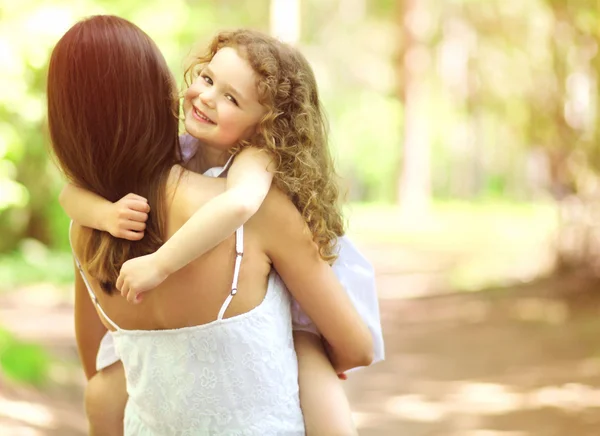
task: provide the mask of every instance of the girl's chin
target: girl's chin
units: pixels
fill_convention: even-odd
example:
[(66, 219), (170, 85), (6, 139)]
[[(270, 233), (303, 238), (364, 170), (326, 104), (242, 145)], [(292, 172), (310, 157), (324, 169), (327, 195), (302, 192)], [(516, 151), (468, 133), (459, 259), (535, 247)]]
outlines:
[(221, 138), (215, 138), (214, 135), (207, 135), (207, 131), (206, 127), (211, 127), (204, 125), (200, 125), (192, 120), (193, 121), (188, 121), (187, 118), (184, 122), (184, 126), (188, 134), (197, 139), (203, 143), (203, 145), (207, 146), (213, 149), (218, 149), (224, 151), (226, 151), (234, 147), (236, 144), (235, 142), (219, 140)]
[(206, 133), (207, 128), (206, 130), (207, 125), (199, 123), (194, 120), (189, 120), (186, 118), (184, 125), (187, 132), (193, 136), (198, 137), (200, 140), (199, 136), (201, 136)]

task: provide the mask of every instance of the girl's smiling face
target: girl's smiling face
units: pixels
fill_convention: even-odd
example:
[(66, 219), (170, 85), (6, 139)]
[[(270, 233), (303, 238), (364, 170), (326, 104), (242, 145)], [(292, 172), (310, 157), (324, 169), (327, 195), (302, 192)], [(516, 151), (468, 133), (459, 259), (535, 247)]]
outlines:
[(183, 105), (185, 120), (185, 127), (188, 133), (198, 139), (205, 145), (223, 150), (228, 149), (236, 145), (242, 140), (248, 139), (256, 130), (258, 123), (268, 110), (259, 103), (259, 97), (256, 83), (257, 77), (251, 66), (234, 48), (224, 47), (217, 52), (208, 65), (205, 65), (199, 74), (185, 92)]

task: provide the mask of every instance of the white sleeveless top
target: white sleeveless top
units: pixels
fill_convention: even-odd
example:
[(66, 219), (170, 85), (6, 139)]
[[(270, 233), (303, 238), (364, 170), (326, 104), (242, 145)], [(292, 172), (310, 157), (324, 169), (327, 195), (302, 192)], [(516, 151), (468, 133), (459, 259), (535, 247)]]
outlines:
[(107, 316), (100, 305), (75, 253), (75, 260), (90, 295), (100, 313), (116, 330), (110, 333), (125, 370), (129, 398), (125, 409), (124, 436), (164, 436), (221, 435), (234, 436), (305, 435), (303, 416), (300, 408), (297, 359), (293, 344), (290, 299), (284, 285), (275, 273), (271, 272), (265, 297), (259, 306), (241, 315), (222, 319), (231, 300), (237, 293), (239, 271), (243, 255), (243, 227), (236, 231), (236, 259), (231, 291), (222, 306), (215, 321), (203, 325), (167, 330), (123, 330)]

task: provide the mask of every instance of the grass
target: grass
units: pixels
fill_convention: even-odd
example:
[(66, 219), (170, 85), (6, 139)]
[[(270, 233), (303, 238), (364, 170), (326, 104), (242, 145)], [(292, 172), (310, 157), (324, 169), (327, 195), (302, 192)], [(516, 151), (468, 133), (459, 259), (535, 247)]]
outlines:
[(41, 386), (48, 381), (51, 364), (51, 357), (44, 348), (38, 345), (21, 341), (16, 339), (13, 334), (4, 329), (0, 328), (0, 369), (2, 374), (9, 378), (18, 382), (25, 383), (37, 386)]
[(6, 255), (0, 256), (0, 291), (5, 291), (13, 289), (17, 287), (41, 282), (45, 282), (58, 285), (72, 283), (73, 279), (73, 262), (70, 252), (64, 252), (50, 251), (37, 246), (36, 242), (36, 249), (24, 248), (20, 250)]

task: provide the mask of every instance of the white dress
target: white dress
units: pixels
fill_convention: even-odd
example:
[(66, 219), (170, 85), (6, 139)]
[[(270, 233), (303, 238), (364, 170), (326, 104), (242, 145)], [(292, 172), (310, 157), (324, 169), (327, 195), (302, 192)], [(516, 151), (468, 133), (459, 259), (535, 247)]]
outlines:
[(109, 333), (114, 343), (114, 349), (123, 362), (129, 398), (125, 409), (124, 436), (191, 436), (212, 435), (235, 436), (305, 435), (303, 416), (300, 408), (297, 359), (293, 342), (289, 294), (276, 274), (270, 274), (265, 298), (259, 306), (241, 315), (223, 319), (223, 314), (238, 291), (238, 278), (243, 252), (243, 227), (236, 232), (236, 259), (231, 291), (222, 306), (215, 321), (203, 325), (167, 330), (127, 330), (119, 328), (101, 308), (76, 255), (75, 260), (93, 301), (102, 315), (116, 330)]
[[(385, 358), (383, 335), (381, 325), (374, 270), (369, 261), (362, 255), (358, 249), (346, 235), (338, 239), (338, 257), (333, 265), (334, 272), (348, 294), (363, 320), (367, 324), (372, 336), (374, 348), (374, 363), (381, 361)], [(114, 345), (112, 337), (108, 334), (102, 339), (97, 356), (96, 367), (98, 371), (103, 369), (118, 361), (119, 357)], [(293, 329), (307, 331), (318, 334), (316, 327), (293, 298), (292, 303), (292, 315)], [(188, 135), (181, 135), (180, 140), (183, 160), (187, 161), (193, 157), (197, 148), (197, 140)], [(223, 168), (217, 167), (209, 169), (204, 175), (212, 177), (219, 177), (227, 168), (231, 160)]]

